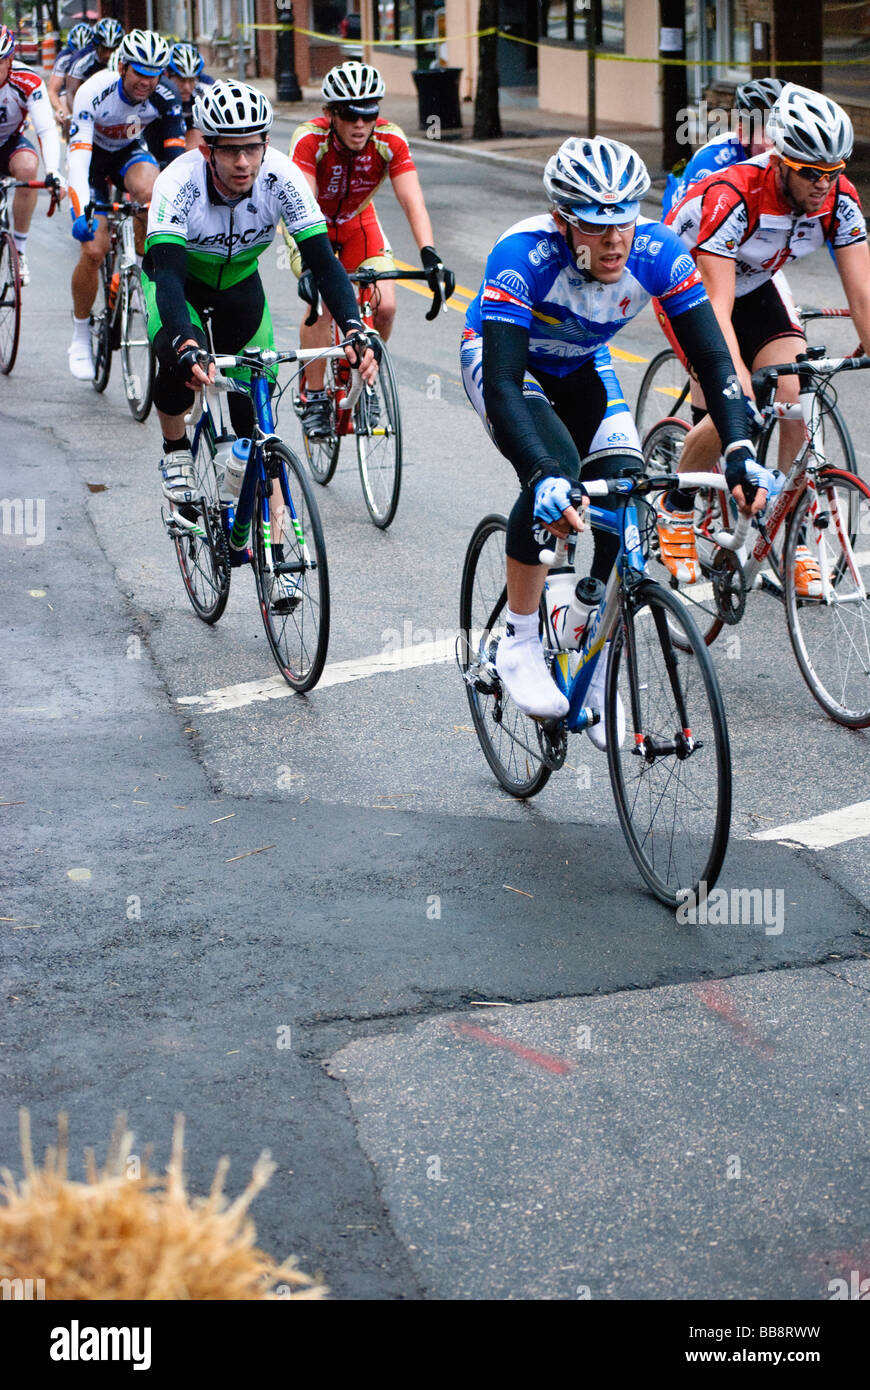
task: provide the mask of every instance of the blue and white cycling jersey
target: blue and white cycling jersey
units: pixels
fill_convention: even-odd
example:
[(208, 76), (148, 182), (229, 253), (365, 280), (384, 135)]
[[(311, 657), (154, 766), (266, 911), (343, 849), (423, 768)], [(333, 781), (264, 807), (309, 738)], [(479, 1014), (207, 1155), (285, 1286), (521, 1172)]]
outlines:
[(571, 250), (551, 215), (543, 214), (514, 225), (497, 241), (488, 258), (483, 284), (466, 314), (466, 334), (480, 335), (485, 319), (514, 324), (529, 330), (528, 365), (558, 377), (568, 375), (605, 345), (642, 310), (652, 297), (658, 297), (670, 319), (708, 299), (693, 259), (670, 227), (639, 217), (632, 249), (618, 282), (604, 285), (577, 268)]
[(694, 153), (680, 176), (669, 175), (662, 199), (662, 218), (683, 198), (691, 185), (735, 163), (742, 162), (750, 158), (750, 153), (742, 145), (734, 133), (726, 133), (711, 140)]

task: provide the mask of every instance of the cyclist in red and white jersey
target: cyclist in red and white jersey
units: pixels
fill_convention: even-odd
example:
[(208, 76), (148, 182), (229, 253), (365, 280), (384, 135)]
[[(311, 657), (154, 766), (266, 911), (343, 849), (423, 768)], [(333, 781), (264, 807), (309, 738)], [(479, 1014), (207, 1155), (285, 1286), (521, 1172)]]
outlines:
[[(373, 197), (388, 176), (414, 236), (424, 269), (441, 268), (442, 262), (434, 248), (432, 226), (406, 137), (399, 127), (378, 116), (385, 85), (378, 71), (366, 63), (348, 61), (330, 69), (323, 81), (324, 115), (297, 127), (291, 142), (290, 157), (304, 174), (325, 217), (331, 243), (346, 270), (353, 271), (363, 266), (386, 270), (395, 268), (392, 250), (377, 218)], [(306, 369), (307, 402), (302, 423), (308, 437), (327, 435), (331, 427), (328, 397), (323, 389), (324, 363), (316, 362)], [(373, 324), (382, 339), (389, 339), (395, 313), (395, 283), (387, 281), (378, 284)], [(300, 328), (300, 343), (305, 348), (331, 345), (332, 322), (325, 313), (313, 328)], [(445, 272), (447, 298), (452, 291), (452, 277)], [(291, 263), (297, 275), (302, 267), (294, 255)]]
[[(693, 254), (724, 335), (743, 388), (751, 398), (750, 372), (775, 363), (793, 361), (806, 347), (805, 335), (791, 307), (772, 280), (781, 267), (830, 243), (853, 320), (862, 343), (870, 343), (870, 253), (859, 194), (843, 173), (853, 146), (853, 128), (847, 113), (827, 97), (789, 82), (772, 109), (767, 128), (773, 149), (706, 179), (691, 188), (665, 219)], [(663, 558), (676, 578), (691, 583), (699, 577), (692, 522), (691, 497), (681, 493), (667, 498), (659, 516)], [(687, 436), (680, 467), (683, 471), (709, 468), (721, 448), (711, 420), (705, 417)], [(794, 457), (802, 439), (801, 423), (783, 421), (780, 444), (783, 463)], [(798, 593), (812, 594), (821, 580), (813, 559), (799, 555)], [(797, 400), (798, 380), (784, 377), (778, 393), (781, 399)], [(764, 506), (766, 494), (762, 487), (753, 504), (754, 511)]]
[[(18, 180), (32, 180), (37, 177), (38, 161), (35, 149), (22, 133), (26, 120), (30, 118), (41, 146), (46, 178), (53, 178), (61, 190), (62, 182), (59, 172), (61, 160), (60, 145), (44, 82), (24, 65), (14, 62), (15, 36), (5, 25), (0, 25), (0, 177), (11, 176)], [(37, 200), (37, 190), (20, 188), (15, 191), (13, 202), (13, 237), (18, 251), (21, 285), (29, 284), (30, 274), (25, 252), (31, 219)]]

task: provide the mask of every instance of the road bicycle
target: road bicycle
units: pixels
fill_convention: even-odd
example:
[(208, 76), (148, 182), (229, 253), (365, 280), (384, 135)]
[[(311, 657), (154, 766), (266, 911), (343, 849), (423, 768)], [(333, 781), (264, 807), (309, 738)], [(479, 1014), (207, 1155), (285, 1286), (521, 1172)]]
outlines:
[(96, 211), (107, 214), (111, 248), (101, 264), (98, 297), (90, 316), (90, 335), (95, 372), (93, 384), (98, 393), (104, 392), (109, 381), (113, 351), (120, 350), (125, 394), (130, 411), (137, 421), (143, 422), (150, 413), (156, 364), (153, 347), (148, 336), (145, 300), (140, 269), (136, 258), (134, 217), (150, 205), (130, 201), (116, 203), (91, 202), (86, 210), (90, 219)]
[[(642, 440), (652, 427), (664, 417), (684, 419), (690, 425), (692, 421), (690, 391), (691, 381), (686, 369), (676, 352), (671, 348), (665, 348), (652, 358), (643, 374), (634, 415), (639, 435)], [(812, 321), (850, 318), (849, 308), (820, 308), (809, 306), (797, 306), (796, 311), (803, 328)], [(852, 465), (848, 471), (855, 471), (852, 443), (841, 417), (837, 413), (831, 416), (830, 427), (841, 432), (840, 442), (843, 452), (843, 467), (849, 459)]]
[[(330, 596), (326, 549), (317, 505), (303, 465), (276, 433), (271, 393), (279, 364), (309, 361), (320, 354), (332, 358), (344, 350), (340, 348), (281, 352), (252, 348), (235, 355), (210, 355), (218, 370), (250, 372), (250, 382), (220, 378), (201, 392), (201, 410), (191, 442), (197, 486), (192, 501), (163, 509), (163, 522), (173, 542), (188, 596), (196, 614), (209, 625), (219, 621), (228, 601), (232, 568), (250, 563), (253, 567), (260, 610), (270, 648), (285, 681), (299, 693), (310, 690), (320, 678), (327, 654), (330, 620)], [(235, 437), (227, 427), (219, 400), (214, 411), (209, 394), (219, 392), (246, 391), (253, 401), (256, 421), (254, 435), (238, 496), (229, 496), (224, 487), (224, 461)], [(200, 314), (210, 340), (210, 315), (206, 309)], [(350, 391), (361, 390), (360, 378), (355, 372)]]
[[(647, 576), (646, 554), (655, 514), (643, 498), (671, 484), (665, 477), (638, 477), (639, 460), (614, 479), (585, 481), (581, 484), (591, 497), (615, 497), (616, 510), (588, 507), (591, 524), (619, 538), (619, 551), (599, 607), (590, 613), (578, 651), (555, 650), (544, 590), (539, 624), (552, 677), (571, 703), (564, 720), (539, 720), (520, 712), (501, 683), (495, 665), (498, 643), (504, 635), (507, 605), (504, 546), (507, 520), (492, 513), (478, 524), (467, 551), (462, 578), (457, 661), (464, 680), (474, 726), (486, 760), (504, 789), (519, 799), (537, 794), (566, 760), (568, 733), (581, 731), (606, 714), (608, 768), (620, 824), (637, 867), (658, 900), (675, 907), (687, 891), (715, 883), (726, 853), (731, 816), (731, 760), (725, 712), (713, 664), (690, 613), (674, 594)], [(586, 707), (590, 679), (610, 642), (603, 711)], [(541, 562), (558, 567), (573, 562), (570, 545), (560, 542), (554, 551), (541, 551)], [(617, 703), (621, 696), (628, 726), (622, 742), (612, 736), (618, 726)], [(697, 486), (725, 487), (721, 475), (692, 474)], [(679, 631), (689, 655), (682, 654), (672, 637)]]
[[(748, 595), (756, 589), (776, 596), (785, 606), (789, 636), (801, 673), (815, 699), (832, 719), (850, 728), (870, 728), (870, 488), (855, 472), (842, 466), (837, 454), (843, 443), (837, 426), (831, 427), (837, 401), (831, 378), (841, 371), (867, 369), (870, 357), (827, 358), (823, 347), (811, 348), (795, 362), (771, 366), (753, 374), (753, 386), (769, 441), (771, 420), (802, 420), (805, 438), (778, 494), (760, 521), (741, 516), (732, 534), (723, 541), (723, 532), (733, 525), (722, 493), (702, 490), (695, 495), (694, 526), (701, 578), (695, 585), (678, 585), (660, 563), (657, 540), (651, 546), (651, 570), (677, 590), (680, 601), (691, 608), (707, 645), (724, 629), (742, 621)], [(643, 445), (647, 473), (672, 473), (678, 467), (686, 422), (664, 420), (649, 433)], [(774, 401), (778, 378), (797, 375), (801, 387), (797, 405)], [(807, 560), (817, 563), (820, 578), (798, 585), (796, 564), (805, 570)]]
[(0, 179), (0, 373), (9, 375), (14, 365), (19, 345), (21, 313), (21, 288), (19, 258), (10, 223), (9, 191), (19, 188), (46, 189), (52, 194), (47, 216), (52, 216), (58, 204), (57, 187), (53, 181), (20, 181), (11, 176)]
[[(381, 340), (381, 358), (377, 384), (366, 387), (353, 410), (341, 407), (339, 399), (346, 395), (349, 368), (343, 356), (327, 364), (324, 386), (330, 402), (331, 428), (325, 437), (308, 438), (303, 429), (303, 445), (312, 476), (320, 485), (327, 485), (336, 471), (342, 438), (352, 434), (355, 438), (358, 464), (365, 503), (372, 521), (380, 529), (386, 529), (394, 518), (399, 500), (402, 470), (402, 427), (396, 374), (387, 344)], [(425, 318), (433, 320), (443, 305), (443, 281), (438, 270), (379, 270), (364, 267), (348, 275), (356, 285), (363, 325), (368, 333), (377, 334), (373, 326), (379, 280), (426, 280), (434, 298)], [(306, 398), (303, 387), (293, 398), (297, 413), (303, 421)], [(317, 297), (306, 299), (312, 306), (305, 324), (313, 327), (319, 314)], [(334, 342), (339, 342), (339, 328), (333, 323)]]

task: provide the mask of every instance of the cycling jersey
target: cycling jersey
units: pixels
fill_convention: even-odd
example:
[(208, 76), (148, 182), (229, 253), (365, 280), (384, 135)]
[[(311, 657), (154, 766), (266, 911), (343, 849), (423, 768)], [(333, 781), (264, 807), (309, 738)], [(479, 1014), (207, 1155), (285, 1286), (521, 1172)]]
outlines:
[(713, 138), (696, 151), (679, 177), (669, 175), (662, 201), (662, 217), (684, 197), (689, 187), (735, 163), (746, 161), (750, 156), (735, 134), (727, 133)]
[(76, 216), (80, 215), (89, 197), (89, 171), (93, 149), (114, 153), (139, 142), (142, 131), (154, 122), (162, 121), (164, 148), (169, 159), (184, 150), (185, 132), (180, 104), (174, 91), (161, 81), (149, 97), (140, 102), (131, 102), (123, 92), (123, 78), (108, 71), (102, 71), (87, 79), (76, 91), (69, 137), (68, 178), (70, 198)]
[(360, 152), (352, 152), (342, 145), (332, 131), (329, 118), (321, 117), (300, 125), (294, 133), (290, 149), (291, 160), (304, 172), (316, 178), (317, 200), (328, 224), (340, 225), (359, 215), (369, 204), (388, 174), (394, 179), (401, 174), (415, 170), (406, 138), (399, 127), (381, 118), (376, 121), (372, 136)]
[(158, 177), (153, 188), (147, 228), (146, 252), (157, 242), (177, 242), (186, 245), (188, 274), (216, 288), (226, 288), (254, 272), (259, 255), (272, 243), (281, 217), (297, 242), (325, 229), (324, 219), (303, 176), (286, 155), (267, 146), (259, 173), (249, 194), (234, 202), (223, 199), (214, 187), (206, 160), (199, 150), (192, 150), (175, 159)]
[(95, 48), (92, 52), (86, 49), (78, 52), (68, 70), (68, 76), (72, 79), (82, 82), (97, 73), (106, 69), (106, 65), (99, 57)]
[(69, 73), (73, 65), (85, 55), (95, 52), (97, 44), (93, 41), (81, 49), (64, 48), (58, 56), (52, 70), (53, 75), (65, 75)]
[(59, 171), (61, 160), (60, 144), (45, 85), (41, 78), (23, 64), (13, 62), (7, 81), (0, 89), (0, 145), (5, 145), (21, 132), (26, 120), (30, 117), (42, 148), (44, 165), (47, 171)]
[(195, 99), (203, 95), (209, 86), (214, 85), (216, 79), (204, 72), (199, 75), (193, 94), (190, 98), (184, 98), (179, 91), (174, 80), (171, 72), (167, 71), (162, 79), (172, 88), (181, 104), (185, 123), (188, 129), (192, 126), (192, 110)]
[(736, 262), (736, 297), (741, 297), (772, 278), (781, 267), (822, 247), (827, 239), (836, 250), (866, 240), (866, 225), (855, 186), (842, 175), (835, 180), (819, 211), (811, 214), (795, 211), (778, 188), (778, 174), (772, 149), (732, 168), (724, 174), (714, 174), (688, 190), (685, 198), (668, 213), (665, 222), (695, 255), (701, 250)]
[(482, 287), (466, 313), (466, 330), (478, 335), (487, 319), (514, 324), (529, 331), (528, 366), (560, 377), (571, 373), (630, 322), (655, 295), (672, 318), (707, 300), (705, 288), (689, 254), (667, 226), (639, 217), (632, 249), (618, 282), (605, 285), (578, 269), (566, 239), (548, 213), (516, 224), (497, 241), (488, 259)]

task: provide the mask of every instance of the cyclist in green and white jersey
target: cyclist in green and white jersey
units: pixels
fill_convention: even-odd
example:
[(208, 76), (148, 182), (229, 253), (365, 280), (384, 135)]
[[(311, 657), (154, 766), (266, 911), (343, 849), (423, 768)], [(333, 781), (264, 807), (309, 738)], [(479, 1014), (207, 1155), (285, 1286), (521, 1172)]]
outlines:
[[(191, 446), (183, 422), (193, 403), (193, 391), (214, 378), (214, 364), (203, 365), (200, 355), (207, 346), (199, 311), (211, 307), (215, 353), (232, 354), (249, 346), (274, 347), (271, 317), (258, 271), (258, 258), (272, 242), (282, 216), (325, 303), (350, 341), (345, 351), (351, 365), (358, 366), (366, 384), (376, 380), (378, 344), (364, 332), (353, 287), (330, 246), (324, 218), (302, 174), (287, 156), (269, 147), (268, 134), (274, 116), (269, 101), (258, 90), (236, 81), (219, 81), (202, 93), (194, 103), (193, 122), (203, 135), (206, 146), (180, 155), (158, 176), (152, 191), (143, 274), (149, 333), (159, 362), (153, 397), (163, 432), (163, 494), (180, 505), (193, 499), (195, 484)], [(253, 435), (253, 406), (247, 394), (233, 392), (228, 399), (231, 421), (238, 436)]]

